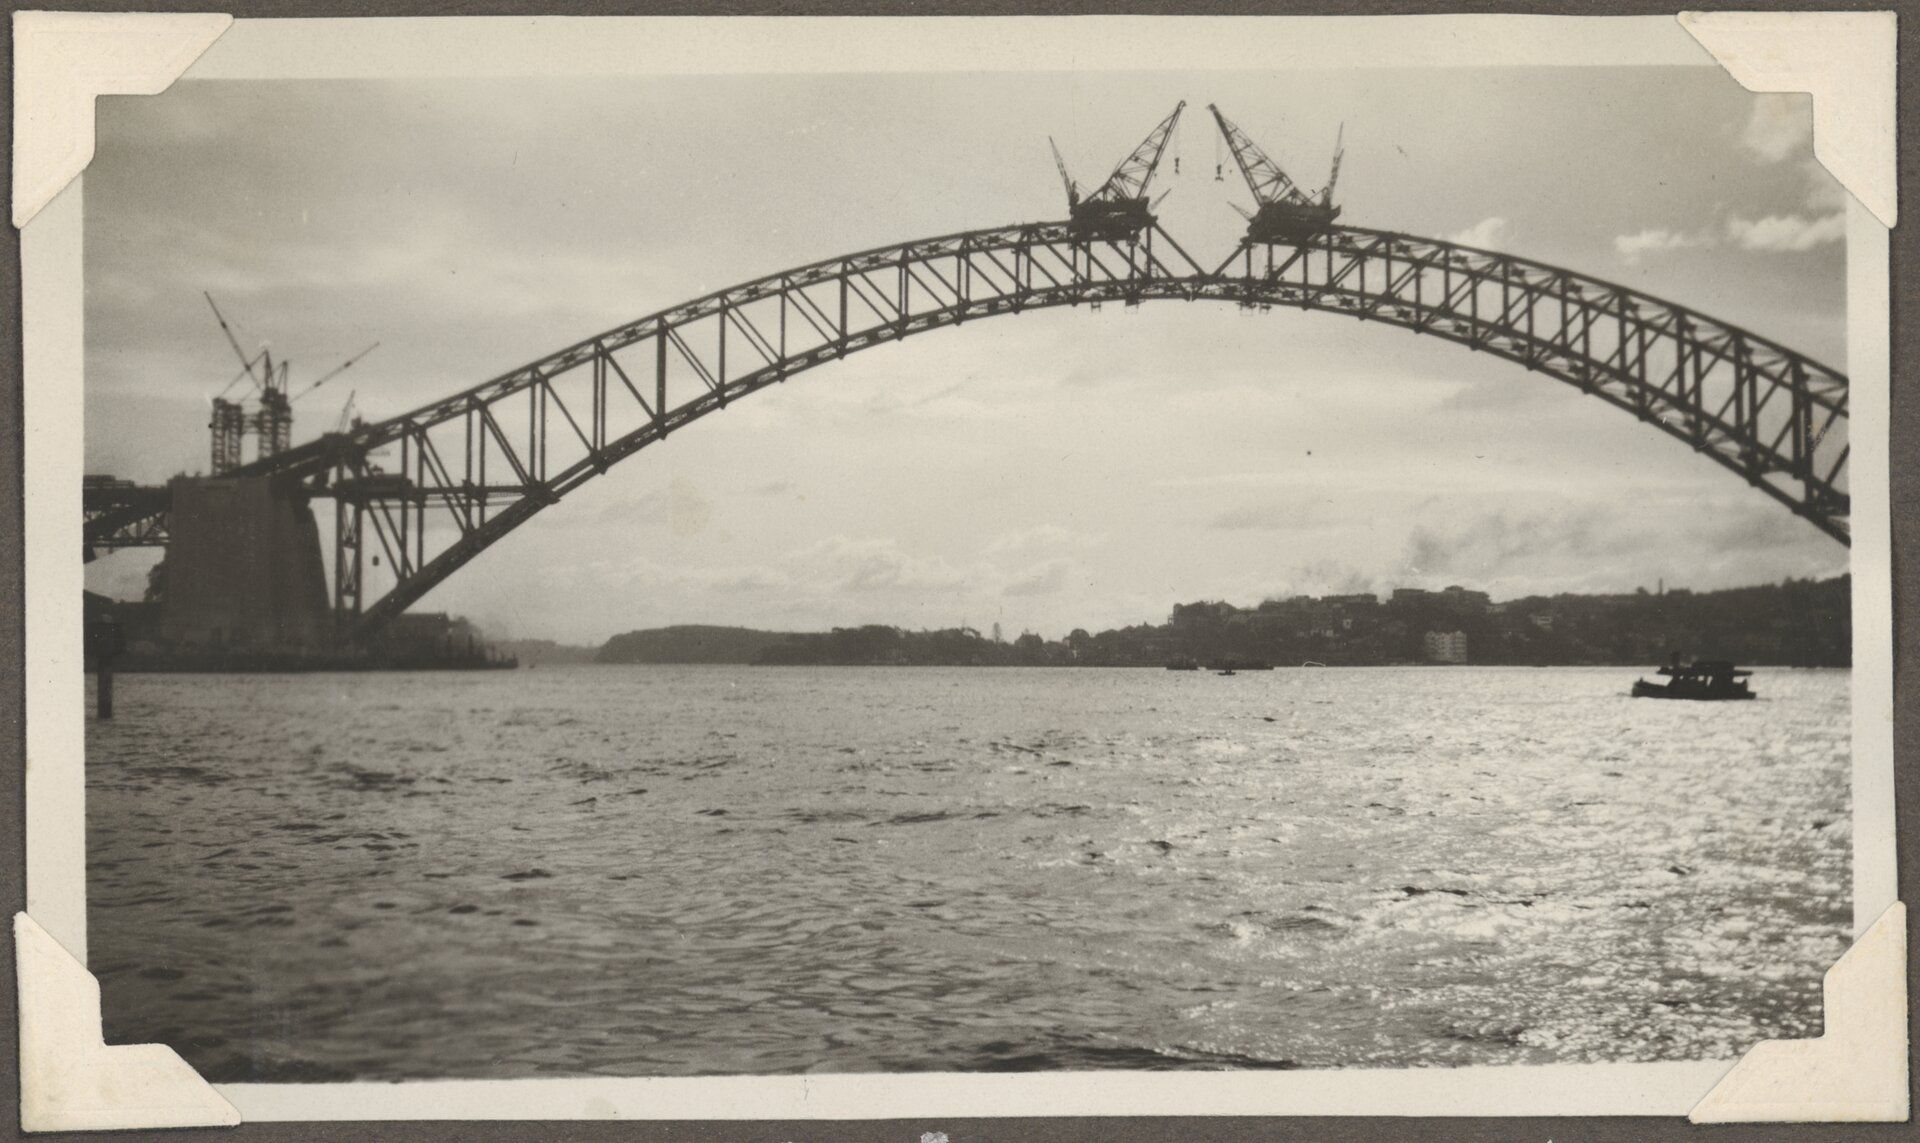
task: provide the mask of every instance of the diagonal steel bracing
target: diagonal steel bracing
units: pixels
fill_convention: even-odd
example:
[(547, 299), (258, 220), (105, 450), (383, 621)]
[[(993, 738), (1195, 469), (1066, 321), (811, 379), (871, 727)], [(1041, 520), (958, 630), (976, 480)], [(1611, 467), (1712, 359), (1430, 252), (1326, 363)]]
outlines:
[[(448, 575), (546, 506), (624, 458), (727, 404), (803, 370), (912, 335), (982, 317), (1040, 307), (1176, 296), (1205, 273), (1169, 236), (1151, 226), (1129, 240), (1090, 239), (1056, 223), (971, 232), (875, 250), (813, 264), (712, 294), (601, 334), (499, 378), (391, 420), (321, 439), (238, 474), (274, 472), (336, 499), (335, 605), (356, 637), (368, 637)], [(377, 598), (367, 589), (369, 565), (377, 561), (391, 587)]]
[(1842, 543), (1847, 543), (1848, 380), (1843, 374), (1762, 337), (1670, 302), (1522, 258), (1394, 233), (1337, 226), (1296, 243), (1244, 243), (1197, 292), (1260, 307), (1280, 305), (1352, 314), (1463, 344), (1562, 380), (1635, 416), (1729, 468)]
[[(829, 259), (722, 290), (621, 326), (405, 415), (338, 433), (237, 470), (235, 475), (274, 474), (336, 501), (335, 603), (347, 634), (364, 640), (464, 564), (549, 505), (619, 461), (733, 401), (798, 373), (871, 347), (982, 317), (1055, 306), (1172, 299), (1227, 301), (1254, 308), (1284, 306), (1346, 314), (1467, 346), (1558, 379), (1623, 410), (1726, 466), (1842, 543), (1847, 543), (1847, 378), (1801, 354), (1681, 306), (1550, 265), (1403, 234), (1338, 226), (1295, 240), (1245, 243), (1212, 271), (1200, 266), (1156, 224), (1120, 238), (1091, 238), (1061, 222), (967, 232)], [(368, 587), (368, 564), (378, 561), (385, 592)], [(101, 525), (128, 526), (119, 515), (102, 515)]]

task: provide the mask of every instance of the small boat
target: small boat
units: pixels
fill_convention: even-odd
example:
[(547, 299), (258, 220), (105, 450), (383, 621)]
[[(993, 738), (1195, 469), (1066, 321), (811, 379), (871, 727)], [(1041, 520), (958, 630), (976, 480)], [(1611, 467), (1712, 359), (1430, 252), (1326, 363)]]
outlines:
[(1242, 671), (1269, 671), (1273, 669), (1271, 664), (1266, 661), (1228, 658), (1208, 664), (1208, 669), (1224, 674), (1230, 674)]
[(1219, 676), (1233, 676), (1237, 673), (1233, 668), (1217, 669), (1214, 673)]
[(1323, 668), (1327, 665), (1322, 662), (1311, 660), (1304, 660), (1301, 665), (1304, 668)]
[(1683, 666), (1676, 661), (1672, 664), (1659, 668), (1657, 673), (1667, 676), (1669, 681), (1660, 684), (1637, 678), (1631, 691), (1632, 697), (1644, 697), (1709, 701), (1750, 700), (1756, 697), (1745, 681), (1753, 672), (1737, 668), (1731, 661), (1699, 660)]

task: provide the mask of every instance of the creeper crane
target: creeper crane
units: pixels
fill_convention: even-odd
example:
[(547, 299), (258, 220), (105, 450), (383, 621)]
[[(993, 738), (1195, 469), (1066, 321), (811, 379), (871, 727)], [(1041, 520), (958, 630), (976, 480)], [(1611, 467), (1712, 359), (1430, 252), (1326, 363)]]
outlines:
[(1240, 211), (1248, 221), (1247, 240), (1255, 242), (1295, 242), (1328, 229), (1341, 212), (1332, 201), (1343, 155), (1343, 128), (1337, 141), (1328, 183), (1316, 193), (1302, 189), (1239, 128), (1210, 103), (1210, 110), (1256, 201), (1254, 212)]
[(1096, 190), (1082, 197), (1056, 147), (1052, 151), (1068, 198), (1070, 230), (1077, 239), (1114, 241), (1129, 239), (1155, 222), (1152, 210), (1159, 200), (1149, 201), (1146, 190), (1165, 152), (1185, 105), (1183, 101), (1122, 161)]

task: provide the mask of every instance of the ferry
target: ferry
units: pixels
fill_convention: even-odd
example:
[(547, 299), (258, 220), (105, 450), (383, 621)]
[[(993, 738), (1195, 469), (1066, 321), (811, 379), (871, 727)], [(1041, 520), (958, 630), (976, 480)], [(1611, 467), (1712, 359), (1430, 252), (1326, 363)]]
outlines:
[(1753, 672), (1738, 668), (1729, 661), (1697, 660), (1687, 665), (1673, 664), (1659, 668), (1658, 673), (1669, 678), (1664, 684), (1637, 678), (1631, 691), (1632, 697), (1644, 697), (1709, 701), (1750, 700), (1756, 697), (1745, 681)]

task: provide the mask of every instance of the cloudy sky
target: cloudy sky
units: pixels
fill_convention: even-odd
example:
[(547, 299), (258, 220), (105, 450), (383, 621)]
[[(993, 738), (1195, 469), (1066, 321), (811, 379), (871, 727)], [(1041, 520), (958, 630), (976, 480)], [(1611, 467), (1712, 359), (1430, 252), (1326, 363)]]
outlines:
[[(1522, 253), (1687, 303), (1845, 369), (1841, 192), (1812, 160), (1807, 103), (1746, 93), (1714, 67), (1193, 74), (818, 76), (396, 82), (184, 81), (162, 96), (101, 99), (98, 154), (85, 177), (88, 469), (151, 482), (206, 468), (206, 404), (238, 371), (200, 295), (213, 293), (246, 343), (293, 361), (294, 390), (372, 341), (380, 350), (297, 405), (296, 441), (334, 426), (348, 394), (374, 419), (467, 387), (609, 326), (786, 266), (905, 239), (1064, 214), (1046, 136), (1091, 185), (1181, 98), (1189, 101), (1161, 219), (1203, 263), (1223, 257), (1238, 234), (1244, 184), (1212, 178), (1219, 151), (1204, 105), (1216, 101), (1303, 183), (1319, 185), (1338, 125), (1346, 123), (1345, 220)], [(697, 621), (802, 629), (866, 622), (1064, 631), (1162, 619), (1174, 601), (1465, 583), (1504, 597), (1543, 591), (1725, 586), (1844, 571), (1846, 551), (1709, 460), (1556, 382), (1434, 340), (1323, 315), (1168, 302), (977, 322), (870, 351), (757, 395), (622, 464), (500, 543), (415, 606), (468, 614), (498, 633), (592, 642), (630, 628)], [(136, 593), (150, 556), (120, 552), (88, 568), (94, 589)]]

